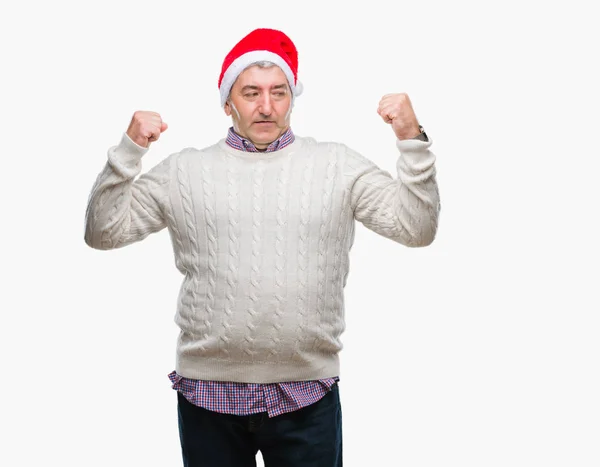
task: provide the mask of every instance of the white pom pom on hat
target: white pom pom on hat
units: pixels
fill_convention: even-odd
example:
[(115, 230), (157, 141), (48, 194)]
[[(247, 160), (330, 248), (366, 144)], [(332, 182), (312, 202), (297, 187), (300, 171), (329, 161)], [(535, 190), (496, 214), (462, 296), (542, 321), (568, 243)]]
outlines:
[(218, 82), (221, 106), (224, 106), (231, 89), (238, 76), (251, 64), (258, 61), (270, 61), (279, 66), (287, 77), (292, 93), (293, 99), (303, 92), (303, 84), (297, 80), (298, 62), (298, 55), (295, 45), (285, 33), (274, 29), (264, 28), (259, 28), (252, 31), (239, 41), (226, 56), (224, 60)]

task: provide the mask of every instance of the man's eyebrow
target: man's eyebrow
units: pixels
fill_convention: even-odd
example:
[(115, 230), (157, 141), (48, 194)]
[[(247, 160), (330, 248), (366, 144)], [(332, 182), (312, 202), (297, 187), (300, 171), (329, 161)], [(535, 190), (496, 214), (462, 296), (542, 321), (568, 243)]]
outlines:
[[(243, 92), (250, 90), (260, 90), (260, 87), (259, 87), (255, 85), (246, 85), (240, 90)], [(270, 88), (272, 89), (287, 89), (287, 85), (286, 83), (282, 83), (282, 84), (275, 85)]]

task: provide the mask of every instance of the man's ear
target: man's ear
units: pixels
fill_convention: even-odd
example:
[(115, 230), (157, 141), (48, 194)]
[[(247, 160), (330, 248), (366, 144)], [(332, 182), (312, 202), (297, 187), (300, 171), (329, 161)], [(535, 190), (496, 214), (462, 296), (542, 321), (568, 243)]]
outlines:
[(227, 116), (231, 116), (232, 111), (231, 110), (231, 106), (229, 100), (229, 99), (225, 102), (224, 107), (224, 111)]

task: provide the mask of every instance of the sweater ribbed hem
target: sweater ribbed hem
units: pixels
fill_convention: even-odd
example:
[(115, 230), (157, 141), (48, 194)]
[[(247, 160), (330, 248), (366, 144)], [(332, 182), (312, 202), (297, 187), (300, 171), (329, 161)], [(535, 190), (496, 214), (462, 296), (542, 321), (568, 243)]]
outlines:
[(179, 375), (188, 378), (209, 381), (226, 381), (264, 384), (291, 381), (304, 381), (324, 379), (339, 376), (340, 370), (340, 362), (338, 354), (327, 356), (319, 356), (318, 361), (294, 362), (254, 362), (250, 361), (244, 362), (221, 359), (201, 358), (193, 359), (178, 357), (176, 366), (176, 370)]

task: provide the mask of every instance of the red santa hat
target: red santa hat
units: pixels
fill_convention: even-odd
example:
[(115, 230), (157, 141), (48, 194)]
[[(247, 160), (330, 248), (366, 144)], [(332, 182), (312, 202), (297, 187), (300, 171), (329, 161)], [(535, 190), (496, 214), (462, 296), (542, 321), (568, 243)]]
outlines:
[(301, 94), (303, 87), (297, 78), (298, 58), (296, 47), (289, 37), (280, 31), (266, 28), (260, 28), (252, 31), (239, 41), (228, 54), (224, 60), (218, 82), (221, 100), (221, 107), (225, 104), (231, 89), (238, 76), (250, 65), (258, 61), (270, 61), (280, 67), (286, 76), (291, 89), (293, 98)]

